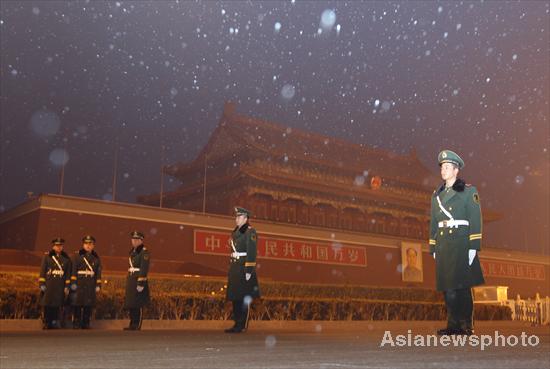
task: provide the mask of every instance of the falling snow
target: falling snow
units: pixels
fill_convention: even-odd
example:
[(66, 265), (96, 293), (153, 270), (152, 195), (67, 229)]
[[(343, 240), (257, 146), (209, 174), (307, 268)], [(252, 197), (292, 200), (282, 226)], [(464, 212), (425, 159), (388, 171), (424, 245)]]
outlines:
[[(407, 155), (412, 148), (425, 167), (437, 172), (433, 159), (442, 148), (454, 148), (468, 158), (464, 176), (479, 187), (486, 207), (508, 216), (493, 228), (489, 241), (507, 248), (526, 241), (513, 230), (522, 212), (533, 214), (529, 243), (548, 244), (548, 227), (550, 221), (539, 198), (548, 196), (549, 150), (548, 112), (550, 31), (548, 25), (550, 6), (547, 2), (331, 2), (325, 1), (219, 2), (92, 1), (42, 2), (10, 1), (0, 7), (1, 57), (0, 210), (10, 208), (24, 199), (27, 192), (56, 192), (60, 168), (65, 163), (65, 193), (112, 200), (112, 174), (116, 151), (120, 176), (117, 199), (134, 202), (138, 195), (157, 191), (160, 163), (188, 162), (195, 158), (217, 126), (225, 101), (234, 101), (242, 114), (352, 142), (363, 147)], [(368, 186), (368, 179), (359, 172), (349, 177), (351, 186)], [(178, 183), (172, 179), (167, 185), (176, 188)], [(510, 199), (510, 187), (517, 196)]]

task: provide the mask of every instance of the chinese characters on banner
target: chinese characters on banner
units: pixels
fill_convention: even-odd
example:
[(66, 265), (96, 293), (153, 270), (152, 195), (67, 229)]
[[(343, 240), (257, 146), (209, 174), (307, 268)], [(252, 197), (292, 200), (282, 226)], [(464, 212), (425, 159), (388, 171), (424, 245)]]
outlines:
[(544, 266), (540, 265), (520, 263), (499, 261), (490, 261), (481, 259), (480, 261), (483, 272), (486, 277), (493, 277), (516, 278), (532, 280), (546, 280)]
[[(367, 264), (366, 248), (362, 247), (346, 245), (336, 242), (332, 243), (300, 240), (277, 237), (258, 236), (257, 253), (257, 257), (265, 259), (292, 261), (365, 267)], [(195, 230), (194, 235), (194, 253), (206, 254), (223, 255), (228, 256), (232, 251), (229, 245), (230, 234), (203, 230)]]

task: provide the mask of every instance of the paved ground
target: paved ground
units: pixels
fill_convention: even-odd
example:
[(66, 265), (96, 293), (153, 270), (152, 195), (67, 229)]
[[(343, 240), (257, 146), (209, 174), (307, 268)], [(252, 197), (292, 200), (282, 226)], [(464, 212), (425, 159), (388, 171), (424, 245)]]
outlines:
[[(550, 368), (550, 327), (535, 327), (515, 322), (479, 322), (476, 331), (478, 335), (486, 334), (494, 337), (495, 330), (504, 335), (516, 335), (520, 341), (516, 347), (487, 347), (482, 352), (479, 347), (400, 347), (380, 346), (386, 330), (390, 332), (394, 341), (399, 334), (407, 335), (410, 328), (412, 336), (433, 334), (434, 329), (441, 326), (441, 322), (376, 322), (253, 322), (248, 334), (229, 335), (219, 331), (227, 322), (173, 322), (169, 324), (148, 322), (142, 332), (127, 332), (119, 330), (120, 322), (89, 331), (60, 330), (56, 331), (26, 330), (11, 330), (3, 323), (0, 339), (0, 368), (7, 368), (72, 368), (84, 369), (89, 368), (280, 368), (457, 368)], [(521, 333), (536, 335), (540, 341), (537, 347), (521, 347)]]

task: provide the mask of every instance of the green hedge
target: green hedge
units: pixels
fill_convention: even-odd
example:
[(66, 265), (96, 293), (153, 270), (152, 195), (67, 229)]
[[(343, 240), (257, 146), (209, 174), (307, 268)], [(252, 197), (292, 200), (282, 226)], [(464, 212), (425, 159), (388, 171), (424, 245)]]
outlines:
[[(425, 288), (395, 288), (368, 286), (338, 285), (318, 285), (278, 282), (260, 280), (260, 288), (263, 296), (282, 298), (315, 298), (338, 299), (370, 299), (394, 301), (404, 301), (443, 302), (442, 294), (434, 290)], [(149, 279), (152, 293), (168, 293), (210, 295), (224, 295), (225, 280), (210, 278), (187, 278), (179, 276), (155, 276)], [(37, 275), (29, 272), (0, 272), (1, 285), (0, 290), (37, 290)], [(104, 290), (108, 292), (115, 290), (124, 290), (125, 276), (121, 275), (108, 275), (104, 278), (107, 282), (104, 286)]]
[[(439, 292), (423, 289), (391, 288), (374, 288), (354, 286), (315, 286), (287, 283), (263, 282), (261, 286), (263, 298), (254, 302), (251, 312), (251, 319), (258, 320), (442, 320), (446, 318), (446, 311)], [(224, 280), (214, 279), (192, 279), (177, 277), (151, 279), (152, 301), (145, 311), (145, 319), (188, 320), (223, 320), (230, 319), (231, 307), (225, 300)], [(41, 316), (38, 301), (39, 294), (35, 275), (31, 273), (0, 273), (0, 278), (3, 282), (0, 288), (0, 319), (33, 319)], [(127, 319), (127, 313), (123, 310), (124, 290), (124, 276), (107, 276), (107, 282), (99, 295), (95, 315), (95, 319)], [(489, 305), (475, 305), (475, 319), (486, 320), (511, 320), (510, 310), (505, 307)]]

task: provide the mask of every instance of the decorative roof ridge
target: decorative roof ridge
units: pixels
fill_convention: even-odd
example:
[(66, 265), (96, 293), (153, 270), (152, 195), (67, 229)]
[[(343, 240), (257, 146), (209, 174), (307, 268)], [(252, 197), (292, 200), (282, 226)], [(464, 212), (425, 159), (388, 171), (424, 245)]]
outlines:
[[(416, 166), (427, 173), (431, 173), (418, 158), (414, 148), (407, 154), (399, 154), (388, 150), (355, 143), (341, 138), (332, 137), (298, 128), (286, 127), (280, 124), (267, 120), (243, 115), (236, 112), (236, 104), (231, 102), (225, 102), (224, 109), (222, 115), (214, 131), (210, 136), (208, 142), (194, 159), (185, 163), (178, 163), (166, 166), (165, 173), (172, 174), (178, 171), (186, 170), (195, 166), (209, 151), (219, 135), (223, 130), (234, 138), (238, 137), (246, 142), (245, 150), (249, 150), (253, 148), (270, 154), (274, 154), (274, 150), (262, 143), (250, 138), (246, 135), (239, 135), (238, 129), (243, 126), (252, 127), (261, 126), (275, 132), (286, 133), (288, 128), (292, 129), (288, 134), (292, 134), (323, 146), (327, 141), (340, 147), (352, 148), (368, 155), (373, 155), (390, 160), (395, 160)], [(320, 162), (312, 157), (307, 157), (307, 162)], [(299, 156), (294, 159), (299, 159), (306, 156)], [(328, 165), (325, 161), (323, 164)]]
[[(285, 133), (288, 128), (292, 129), (289, 134), (296, 134), (309, 140), (313, 140), (324, 145), (326, 140), (339, 146), (349, 147), (350, 145), (355, 148), (363, 151), (385, 157), (389, 159), (396, 159), (409, 162), (419, 163), (421, 164), (417, 157), (410, 154), (399, 154), (389, 150), (380, 148), (375, 148), (367, 145), (355, 143), (342, 138), (327, 136), (320, 133), (299, 128), (289, 127), (284, 127), (283, 125), (267, 120), (243, 115), (236, 113), (229, 115), (225, 115), (225, 117), (229, 122), (231, 127), (238, 125), (256, 126), (260, 125), (278, 132)], [(257, 144), (252, 146), (258, 147)]]

